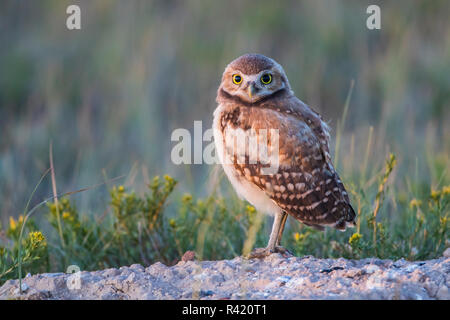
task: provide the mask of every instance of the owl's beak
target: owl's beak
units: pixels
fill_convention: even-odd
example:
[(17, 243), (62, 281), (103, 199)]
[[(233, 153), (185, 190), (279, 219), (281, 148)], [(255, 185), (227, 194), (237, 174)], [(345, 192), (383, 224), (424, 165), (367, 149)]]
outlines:
[(248, 96), (249, 96), (251, 100), (257, 91), (257, 88), (256, 88), (254, 83), (250, 83), (247, 90), (248, 92)]

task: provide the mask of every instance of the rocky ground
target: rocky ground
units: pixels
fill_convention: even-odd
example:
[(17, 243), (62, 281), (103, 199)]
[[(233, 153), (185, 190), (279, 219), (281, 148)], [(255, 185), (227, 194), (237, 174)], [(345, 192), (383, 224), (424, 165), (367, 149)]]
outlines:
[(410, 262), (402, 259), (397, 261), (373, 259), (354, 260), (340, 259), (318, 259), (310, 256), (300, 257), (284, 257), (279, 254), (274, 254), (262, 260), (249, 260), (239, 257), (232, 260), (212, 261), (197, 261), (191, 256), (171, 267), (156, 263), (146, 268), (140, 265), (90, 272), (83, 271), (77, 274), (52, 273), (27, 276), (22, 283), (23, 294), (18, 293), (19, 280), (8, 280), (0, 289), (0, 299), (446, 299), (450, 299), (450, 251), (448, 248), (443, 257), (434, 260)]

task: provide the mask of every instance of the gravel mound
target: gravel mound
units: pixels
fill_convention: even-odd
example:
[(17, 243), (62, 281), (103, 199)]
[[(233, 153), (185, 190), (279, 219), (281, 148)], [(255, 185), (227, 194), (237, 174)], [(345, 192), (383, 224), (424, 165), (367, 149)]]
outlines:
[(74, 274), (52, 273), (27, 276), (23, 281), (22, 287), (24, 292), (20, 296), (18, 288), (19, 284), (18, 280), (8, 280), (0, 289), (0, 299), (284, 299), (446, 299), (450, 299), (450, 255), (447, 251), (444, 257), (435, 260), (410, 262), (403, 259), (397, 261), (374, 259), (352, 260), (342, 259), (318, 259), (311, 256), (299, 257), (284, 257), (279, 254), (273, 254), (263, 260), (255, 259), (250, 260), (240, 257), (231, 260), (213, 261), (182, 261), (171, 267), (158, 262), (146, 268), (137, 264), (126, 267), (91, 272), (83, 271)]

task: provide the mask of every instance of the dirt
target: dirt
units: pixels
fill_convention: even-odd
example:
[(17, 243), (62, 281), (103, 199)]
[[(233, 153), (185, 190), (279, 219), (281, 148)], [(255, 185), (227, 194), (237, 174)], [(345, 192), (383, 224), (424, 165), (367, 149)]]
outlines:
[(191, 253), (176, 265), (169, 267), (159, 262), (147, 267), (136, 264), (128, 267), (114, 268), (91, 272), (83, 271), (74, 274), (56, 273), (29, 275), (22, 282), (23, 294), (19, 292), (19, 280), (8, 280), (0, 289), (0, 299), (284, 299), (439, 299), (450, 300), (450, 251), (448, 248), (443, 257), (434, 260), (410, 262), (402, 259), (396, 261), (371, 258), (359, 260), (335, 259), (319, 259), (311, 256), (299, 257), (284, 257), (279, 254), (273, 254), (263, 260), (255, 259), (249, 260), (239, 256), (232, 260), (210, 261), (194, 261)]

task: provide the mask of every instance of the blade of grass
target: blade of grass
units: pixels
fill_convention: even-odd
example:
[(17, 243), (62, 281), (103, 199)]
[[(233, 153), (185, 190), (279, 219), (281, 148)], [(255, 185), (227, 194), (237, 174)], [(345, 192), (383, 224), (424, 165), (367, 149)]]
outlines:
[(377, 253), (377, 223), (376, 221), (377, 215), (382, 204), (384, 199), (386, 184), (390, 175), (392, 172), (396, 164), (396, 160), (395, 155), (391, 153), (388, 160), (386, 160), (385, 172), (379, 184), (378, 189), (375, 200), (375, 206), (373, 212), (373, 219), (372, 223), (373, 231), (373, 244), (375, 255), (376, 257)]
[(369, 131), (368, 141), (364, 159), (362, 171), (361, 172), (361, 176), (360, 185), (364, 185), (366, 177), (368, 162), (371, 149), (373, 132), (374, 130), (373, 126), (370, 126)]
[(55, 172), (53, 162), (53, 158), (52, 141), (50, 142), (49, 151), (49, 155), (50, 165), (51, 175), (52, 189), (54, 197), (54, 203), (55, 201), (57, 219), (58, 231), (62, 247), (64, 248), (65, 247), (65, 243), (63, 235), (61, 221), (58, 202), (57, 190), (56, 185)]
[[(50, 171), (49, 167), (44, 173), (39, 180), (31, 194), (27, 202), (24, 212), (24, 218), (19, 236), (18, 249), (18, 262), (19, 284), (19, 288), (21, 295), (22, 293), (22, 280), (21, 282), (22, 276), (22, 249), (21, 245), (22, 243), (23, 231), (26, 224), (26, 222), (29, 216), (29, 214), (27, 214), (28, 209), (32, 199), (39, 186), (45, 177)], [(32, 210), (33, 211), (34, 207)]]
[(37, 189), (46, 175), (50, 172), (50, 167), (41, 177), (38, 183), (35, 187), (28, 201), (24, 211), (24, 219), (21, 228), (19, 236), (18, 251), (18, 264), (19, 282), (19, 286), (20, 294), (22, 294), (22, 260), (21, 262), (22, 254), (22, 249), (21, 245), (23, 236), (23, 232), (25, 228), (26, 223), (29, 217), (40, 207), (56, 197), (62, 197), (82, 192), (99, 187), (108, 183), (125, 177), (125, 175), (120, 176), (98, 184), (73, 191), (63, 193), (51, 196), (42, 201), (36, 205), (28, 212), (28, 208), (31, 201)]
[(354, 173), (352, 169), (353, 167), (354, 160), (355, 142), (355, 136), (353, 133), (351, 136), (350, 149), (348, 159), (346, 162), (346, 167), (344, 168), (347, 173), (348, 176), (353, 177), (354, 175)]
[(349, 90), (346, 99), (345, 103), (342, 117), (340, 121), (338, 121), (336, 135), (336, 139), (335, 154), (334, 159), (335, 167), (338, 168), (339, 160), (339, 154), (340, 144), (343, 128), (344, 130), (345, 123), (350, 101), (352, 94), (354, 86), (354, 79), (351, 80), (351, 81)]

